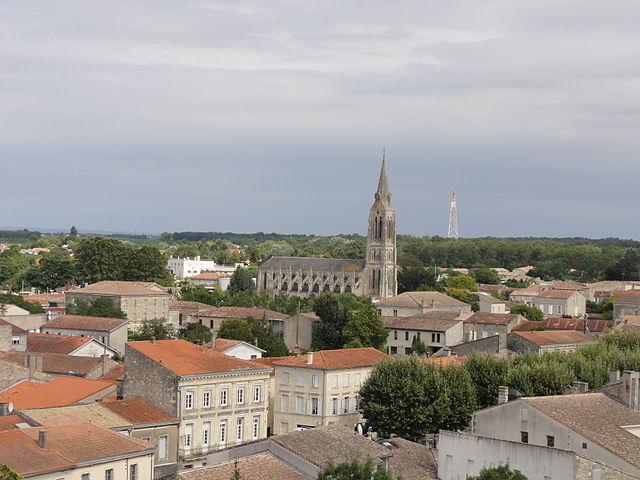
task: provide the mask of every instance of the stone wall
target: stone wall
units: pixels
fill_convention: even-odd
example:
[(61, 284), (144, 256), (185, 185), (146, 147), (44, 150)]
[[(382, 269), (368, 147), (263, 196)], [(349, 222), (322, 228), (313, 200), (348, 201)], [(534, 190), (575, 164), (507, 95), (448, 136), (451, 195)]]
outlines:
[[(598, 478), (608, 480), (633, 480), (638, 478), (625, 473), (599, 462), (583, 457), (576, 455), (575, 462), (575, 480), (594, 480)], [(601, 476), (598, 477), (598, 471)]]
[(123, 387), (123, 394), (125, 398), (140, 397), (171, 415), (178, 417), (177, 394), (177, 376), (144, 355), (127, 346), (125, 350), (125, 377)]
[(7, 351), (12, 350), (12, 326), (9, 324), (0, 324), (0, 351)]

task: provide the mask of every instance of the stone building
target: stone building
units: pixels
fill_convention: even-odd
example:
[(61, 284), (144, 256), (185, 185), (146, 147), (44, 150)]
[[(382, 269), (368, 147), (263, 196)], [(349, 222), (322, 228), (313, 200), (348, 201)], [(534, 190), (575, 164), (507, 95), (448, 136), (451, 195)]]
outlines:
[(614, 294), (614, 306), (613, 317), (615, 321), (622, 317), (630, 315), (640, 315), (640, 289), (634, 289)]
[(123, 355), (128, 332), (128, 320), (124, 319), (70, 315), (58, 315), (41, 328), (42, 333), (48, 334), (67, 335), (93, 338), (100, 341), (103, 344), (112, 348)]
[(386, 344), (388, 354), (404, 356), (413, 354), (413, 343), (414, 339), (421, 341), (426, 348), (428, 353), (432, 354), (444, 347), (455, 345), (463, 341), (463, 321), (449, 318), (411, 317), (382, 317), (383, 323), (388, 332)]
[(405, 292), (380, 302), (376, 306), (382, 317), (408, 317), (434, 314), (436, 316), (440, 313), (455, 313), (459, 319), (464, 319), (468, 317), (472, 314), (470, 305), (439, 292), (433, 291), (418, 291), (414, 292)]
[(464, 337), (465, 341), (469, 342), (497, 335), (499, 336), (499, 349), (503, 350), (507, 348), (507, 337), (510, 332), (520, 324), (525, 321), (525, 318), (518, 314), (477, 312), (464, 321)]
[(572, 290), (550, 289), (543, 292), (531, 299), (531, 304), (541, 310), (545, 315), (558, 316), (565, 316), (577, 318), (584, 318), (586, 314), (586, 297), (578, 291)]
[(198, 346), (182, 340), (127, 342), (125, 356), (126, 374), (124, 384), (124, 398), (140, 397), (169, 414), (179, 419), (179, 462), (181, 469), (202, 466), (208, 453), (224, 448), (267, 437), (267, 426), (270, 368), (255, 362), (238, 359), (203, 346)]
[(513, 330), (508, 334), (507, 341), (507, 345), (508, 349), (520, 354), (529, 353), (537, 353), (542, 354), (548, 352), (571, 352), (584, 345), (596, 341), (593, 337), (588, 336), (578, 331), (570, 330), (525, 331), (519, 331)]
[(66, 292), (65, 299), (67, 308), (81, 301), (92, 303), (99, 298), (104, 297), (109, 298), (115, 306), (125, 313), (129, 322), (129, 327), (136, 330), (144, 320), (158, 319), (169, 320), (169, 305), (171, 301), (171, 296), (164, 288), (152, 282), (101, 281), (87, 286)]
[(366, 259), (343, 259), (284, 257), (273, 257), (264, 262), (259, 268), (257, 280), (258, 291), (268, 291), (274, 294), (296, 295), (305, 297), (323, 292), (350, 293), (357, 295), (369, 295), (375, 300), (384, 300), (397, 294), (396, 227), (396, 217), (394, 208), (392, 207), (384, 156), (375, 198), (369, 214), (366, 255)]

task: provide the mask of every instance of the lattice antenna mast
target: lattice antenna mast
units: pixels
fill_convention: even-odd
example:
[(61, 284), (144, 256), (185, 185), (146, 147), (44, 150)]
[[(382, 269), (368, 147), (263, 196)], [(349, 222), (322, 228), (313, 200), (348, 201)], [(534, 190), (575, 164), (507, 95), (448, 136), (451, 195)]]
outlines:
[(450, 210), (449, 221), (448, 234), (448, 238), (452, 238), (457, 239), (459, 238), (458, 221), (458, 215), (457, 206), (456, 195), (455, 191), (452, 191)]

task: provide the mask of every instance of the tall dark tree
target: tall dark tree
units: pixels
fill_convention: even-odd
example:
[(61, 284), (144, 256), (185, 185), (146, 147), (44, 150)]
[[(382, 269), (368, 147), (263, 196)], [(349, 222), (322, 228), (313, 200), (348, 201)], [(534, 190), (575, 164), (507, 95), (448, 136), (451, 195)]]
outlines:
[(195, 344), (205, 344), (211, 341), (211, 330), (207, 327), (198, 323), (190, 323), (181, 335), (181, 338)]
[(73, 237), (71, 238), (77, 237), (79, 233), (78, 232), (77, 227), (76, 229), (75, 225), (70, 228), (69, 237)]
[(79, 279), (84, 282), (91, 283), (107, 280), (124, 280), (126, 277), (125, 272), (127, 268), (127, 264), (131, 257), (131, 247), (118, 240), (108, 238), (96, 237), (81, 240), (77, 246), (75, 253), (77, 274)]
[(314, 304), (314, 312), (321, 319), (313, 324), (312, 341), (312, 348), (319, 350), (324, 349), (337, 349), (342, 348), (345, 344), (344, 338), (342, 333), (349, 319), (349, 311), (341, 304), (337, 295), (329, 294), (322, 294), (316, 300)]
[(166, 256), (161, 253), (156, 246), (145, 245), (130, 251), (129, 259), (123, 269), (123, 279), (131, 281), (156, 282), (166, 285), (171, 281), (167, 267), (167, 261)]
[(54, 290), (72, 283), (75, 278), (75, 265), (73, 259), (65, 254), (51, 252), (51, 253), (46, 255), (40, 264), (32, 266), (23, 276), (24, 281), (33, 287), (45, 290)]
[(66, 311), (67, 314), (99, 317), (116, 318), (127, 319), (126, 314), (116, 306), (110, 298), (106, 297), (99, 297), (92, 302), (78, 301), (75, 304), (67, 306)]
[(129, 333), (129, 340), (150, 340), (154, 338), (157, 340), (163, 340), (170, 339), (175, 337), (175, 330), (172, 324), (169, 323), (162, 319), (149, 319), (143, 321), (139, 330)]
[(229, 283), (228, 292), (232, 295), (242, 292), (255, 292), (255, 284), (252, 277), (250, 273), (247, 269), (238, 266), (235, 271), (231, 278)]
[(516, 305), (511, 308), (510, 311), (513, 314), (519, 314), (529, 320), (534, 321), (540, 321), (544, 320), (544, 315), (542, 311), (538, 308), (534, 306), (530, 306), (523, 304), (519, 304), (521, 305)]
[(435, 289), (437, 285), (437, 278), (435, 273), (433, 267), (427, 268), (420, 266), (403, 266), (398, 273), (398, 287), (399, 293), (410, 291), (429, 290)]
[(509, 365), (506, 360), (490, 355), (476, 354), (469, 357), (463, 366), (468, 372), (475, 390), (476, 399), (479, 409), (497, 404), (498, 387), (506, 385), (509, 369)]
[(269, 357), (276, 356), (285, 356), (290, 353), (283, 340), (274, 333), (267, 320), (261, 319), (248, 318), (246, 319), (225, 319), (221, 324), (217, 334), (221, 338), (231, 339), (244, 341), (253, 345), (257, 340), (257, 346), (266, 351), (265, 356)]

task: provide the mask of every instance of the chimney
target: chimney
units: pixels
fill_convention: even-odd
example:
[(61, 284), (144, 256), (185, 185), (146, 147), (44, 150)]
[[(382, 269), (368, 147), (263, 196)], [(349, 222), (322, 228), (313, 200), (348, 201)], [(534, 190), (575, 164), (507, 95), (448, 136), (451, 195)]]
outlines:
[(632, 411), (640, 411), (640, 373), (633, 371), (624, 371), (622, 374), (621, 380), (620, 401), (629, 407)]
[(612, 370), (609, 375), (609, 383), (612, 384), (620, 382), (621, 377), (620, 376), (620, 371), (616, 369), (617, 370)]
[(0, 417), (10, 415), (13, 411), (13, 406), (11, 402), (7, 402), (9, 403), (0, 403)]
[(216, 331), (212, 330), (211, 330), (211, 349), (215, 351), (216, 337), (217, 336)]
[(257, 336), (254, 340), (254, 346), (258, 347), (258, 339)]
[(571, 393), (574, 394), (580, 394), (587, 393), (589, 386), (587, 382), (575, 381), (571, 383)]
[(43, 430), (39, 431), (38, 441), (38, 445), (41, 449), (45, 449), (46, 447), (46, 440), (47, 434), (46, 430)]
[(156, 343), (156, 338), (157, 337), (153, 336), (151, 338), (151, 343), (154, 344)]
[(443, 356), (446, 357), (451, 357), (451, 349), (448, 347), (444, 347), (443, 350)]
[(307, 355), (307, 363), (308, 365), (312, 365), (313, 363), (313, 352), (309, 352)]
[(509, 399), (509, 387), (507, 386), (499, 386), (498, 389), (498, 404), (504, 404), (508, 403)]
[(101, 360), (102, 376), (106, 375), (107, 371), (107, 363), (110, 357), (106, 354), (102, 355), (101, 356)]

